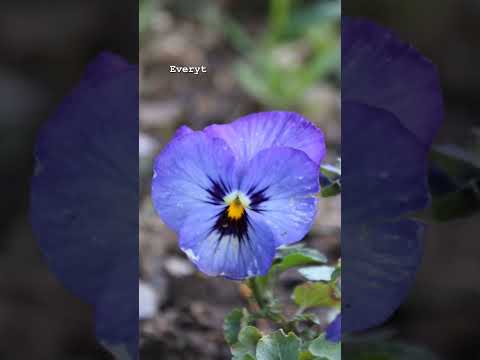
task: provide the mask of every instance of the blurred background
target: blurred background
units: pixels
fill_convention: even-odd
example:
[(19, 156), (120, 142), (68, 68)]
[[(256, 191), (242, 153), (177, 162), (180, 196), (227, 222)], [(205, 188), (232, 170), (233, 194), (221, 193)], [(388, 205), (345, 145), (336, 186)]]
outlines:
[[(444, 359), (480, 359), (480, 351), (478, 344), (480, 337), (480, 283), (477, 278), (480, 271), (480, 244), (477, 237), (480, 232), (480, 215), (475, 215), (438, 224), (429, 225), (425, 241), (424, 258), (413, 290), (408, 300), (395, 315), (380, 331), (396, 339), (427, 347)], [(480, 73), (477, 68), (480, 61), (479, 35), (480, 3), (472, 0), (412, 1), (374, 0), (343, 0), (342, 5), (342, 15), (366, 17), (393, 30), (403, 40), (411, 44), (437, 65), (443, 89), (446, 116), (436, 140), (436, 144), (456, 144), (464, 151), (470, 152), (472, 161), (480, 161)]]
[(29, 180), (33, 170), (33, 147), (36, 131), (45, 121), (61, 100), (79, 81), (86, 63), (102, 50), (109, 50), (124, 56), (132, 62), (138, 62), (138, 3), (134, 1), (115, 1), (87, 2), (79, 0), (65, 1), (6, 0), (1, 2), (0, 19), (0, 182), (0, 310), (0, 360), (19, 360), (112, 359), (95, 341), (91, 312), (88, 307), (68, 294), (49, 272), (32, 235), (28, 221)]
[[(140, 233), (141, 359), (194, 360), (226, 360), (232, 357), (223, 337), (223, 317), (233, 308), (242, 304), (244, 300), (239, 283), (219, 278), (207, 278), (198, 273), (178, 248), (176, 237), (162, 223), (152, 208), (150, 193), (153, 159), (179, 126), (185, 124), (199, 131), (208, 124), (229, 122), (243, 115), (258, 111), (281, 110), (297, 111), (317, 124), (325, 133), (328, 144), (328, 162), (336, 162), (340, 148), (340, 106), (339, 83), (340, 61), (340, 2), (335, 0), (276, 0), (256, 2), (244, 2), (229, 0), (168, 1), (156, 0), (140, 0), (140, 166), (141, 184)], [(305, 241), (327, 254), (332, 262), (339, 258), (340, 197), (320, 201), (318, 221)], [(207, 66), (207, 73), (193, 74), (169, 73), (170, 65), (185, 66)], [(290, 273), (282, 281), (282, 289), (289, 289), (300, 281), (296, 274)]]

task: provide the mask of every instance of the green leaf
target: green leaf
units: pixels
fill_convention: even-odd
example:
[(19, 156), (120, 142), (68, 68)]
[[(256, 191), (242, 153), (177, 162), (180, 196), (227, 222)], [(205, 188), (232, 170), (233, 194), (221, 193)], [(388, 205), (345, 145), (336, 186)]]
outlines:
[(323, 265), (325, 266), (316, 266), (306, 267), (298, 269), (298, 270), (307, 280), (312, 281), (327, 281), (327, 282), (332, 280), (332, 276), (337, 268), (330, 266)]
[(300, 307), (304, 309), (315, 307), (336, 307), (340, 306), (340, 300), (335, 295), (335, 288), (331, 284), (322, 282), (314, 283), (309, 282), (298, 286), (294, 289), (293, 298), (296, 304)]
[(300, 321), (300, 322), (304, 321), (308, 321), (318, 325), (320, 325), (323, 323), (321, 319), (319, 318), (317, 314), (309, 313), (304, 313), (297, 315), (293, 316), (291, 320), (294, 321)]
[(321, 336), (314, 340), (312, 342), (309, 347), (309, 351), (315, 356), (319, 357), (323, 359), (324, 358), (330, 360), (341, 360), (341, 342), (336, 343), (328, 341), (325, 337), (325, 335), (321, 335)]
[(239, 308), (233, 310), (225, 317), (223, 326), (225, 339), (228, 344), (231, 345), (235, 344), (238, 340), (238, 338), (244, 317), (244, 312)]
[(232, 18), (228, 17), (223, 13), (223, 22), (221, 25), (226, 38), (227, 38), (235, 49), (241, 53), (245, 53), (249, 51), (254, 47), (254, 43), (247, 32), (245, 30), (239, 23)]
[(292, 26), (295, 30), (297, 34), (300, 33), (305, 32), (307, 27), (317, 27), (325, 23), (332, 23), (337, 22), (340, 18), (341, 8), (340, 1), (335, 0), (333, 1), (328, 1), (312, 2), (312, 5), (304, 7), (296, 12), (292, 18)]
[(144, 0), (139, 2), (139, 30), (141, 34), (149, 28), (155, 8), (155, 2), (151, 0)]
[(472, 178), (480, 177), (480, 160), (474, 155), (465, 151), (457, 146), (448, 144), (434, 147), (430, 155), (430, 159), (432, 163), (438, 166), (450, 176), (460, 182), (467, 181)]
[(321, 358), (316, 357), (308, 351), (303, 351), (300, 353), (299, 360), (316, 360)]
[(264, 337), (258, 342), (256, 354), (256, 360), (298, 360), (300, 353), (300, 339), (295, 334), (291, 333), (287, 335), (280, 329)]
[(275, 265), (282, 271), (295, 267), (299, 266), (308, 265), (314, 265), (325, 264), (327, 260), (326, 256), (314, 249), (304, 247), (300, 245), (296, 245), (294, 246), (280, 248), (277, 255)]
[(325, 164), (320, 167), (320, 171), (323, 175), (329, 179), (335, 179), (341, 176), (341, 169), (339, 166), (335, 166), (330, 164)]
[(299, 360), (326, 360), (326, 358), (324, 357), (319, 357), (315, 356), (308, 351), (304, 351), (300, 353), (300, 355)]
[(454, 145), (447, 144), (435, 147), (430, 154), (431, 163), (438, 168), (443, 177), (434, 176), (429, 179), (430, 187), (432, 195), (432, 202), (430, 208), (414, 214), (414, 217), (427, 221), (437, 221), (441, 222), (470, 216), (480, 211), (480, 160), (473, 154), (469, 153)]
[(262, 337), (262, 335), (258, 329), (252, 326), (247, 326), (241, 330), (238, 336), (238, 342), (232, 346), (232, 350), (233, 360), (256, 360), (256, 352), (257, 344)]
[(341, 187), (340, 182), (336, 181), (326, 186), (322, 187), (320, 194), (323, 197), (330, 197), (335, 196), (341, 193)]
[(270, 3), (268, 25), (268, 29), (267, 36), (269, 36), (274, 40), (279, 40), (285, 32), (286, 28), (288, 27), (291, 16), (292, 8), (292, 0), (271, 0)]
[(362, 343), (348, 343), (343, 346), (345, 358), (356, 360), (434, 360), (438, 358), (429, 351), (420, 347), (416, 347), (401, 343), (388, 342), (368, 343), (360, 342)]
[(341, 266), (338, 266), (334, 271), (331, 277), (331, 281), (336, 281), (341, 275)]
[(432, 198), (431, 213), (434, 219), (441, 222), (445, 221), (449, 221), (454, 219), (468, 217), (480, 211), (480, 180), (469, 183), (457, 191), (448, 193), (440, 196), (435, 196)]

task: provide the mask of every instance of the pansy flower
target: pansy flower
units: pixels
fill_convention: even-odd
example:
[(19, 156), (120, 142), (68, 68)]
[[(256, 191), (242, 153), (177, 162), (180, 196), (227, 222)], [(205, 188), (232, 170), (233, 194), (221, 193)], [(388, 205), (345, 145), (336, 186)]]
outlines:
[(229, 124), (209, 126), (202, 131), (194, 131), (184, 126), (179, 129), (174, 137), (156, 158), (152, 186), (152, 198), (156, 210), (166, 225), (178, 234), (180, 247), (197, 267), (207, 275), (239, 279), (266, 274), (272, 263), (277, 247), (299, 241), (307, 234), (314, 220), (317, 207), (317, 194), (319, 190), (319, 166), (325, 154), (324, 134), (309, 121), (296, 113), (275, 111), (252, 114), (241, 118)]
[(102, 53), (88, 65), (78, 86), (61, 103), (39, 132), (35, 149), (36, 169), (31, 181), (31, 221), (34, 233), (50, 268), (66, 288), (73, 294), (94, 307), (96, 323), (95, 328), (97, 339), (116, 354), (118, 359), (136, 359), (138, 342), (138, 142), (138, 68), (119, 57), (108, 53)]
[(412, 285), (422, 254), (422, 236), (424, 225), (408, 218), (409, 214), (426, 207), (430, 203), (427, 178), (428, 166), (427, 158), (430, 147), (442, 119), (442, 97), (437, 73), (434, 66), (409, 45), (400, 41), (389, 31), (368, 21), (342, 18), (342, 255), (342, 329), (347, 332), (361, 330), (381, 324), (390, 317), (405, 299)]

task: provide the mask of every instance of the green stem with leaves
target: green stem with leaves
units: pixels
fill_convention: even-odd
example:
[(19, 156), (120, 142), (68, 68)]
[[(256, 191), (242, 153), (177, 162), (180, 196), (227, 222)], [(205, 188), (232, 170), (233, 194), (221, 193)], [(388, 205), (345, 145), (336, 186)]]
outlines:
[(291, 331), (295, 331), (294, 327), (292, 324), (281, 312), (273, 310), (271, 302), (268, 299), (258, 282), (256, 278), (251, 278), (246, 281), (247, 286), (249, 287), (252, 292), (253, 297), (255, 301), (259, 306), (260, 310), (261, 317), (266, 318), (285, 330), (287, 332)]

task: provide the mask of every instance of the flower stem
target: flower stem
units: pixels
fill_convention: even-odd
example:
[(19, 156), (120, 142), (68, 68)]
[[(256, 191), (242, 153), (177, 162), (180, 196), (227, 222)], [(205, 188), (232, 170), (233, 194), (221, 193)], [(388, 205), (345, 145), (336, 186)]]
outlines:
[(287, 332), (291, 331), (292, 327), (285, 317), (280, 313), (272, 311), (271, 306), (269, 302), (264, 296), (263, 292), (255, 278), (250, 278), (246, 282), (252, 292), (253, 297), (257, 303), (264, 318), (266, 318), (279, 325)]
[(251, 278), (247, 280), (247, 284), (252, 291), (253, 296), (258, 305), (259, 305), (260, 309), (264, 310), (266, 306), (266, 303), (264, 297), (263, 297), (256, 281), (255, 278)]

